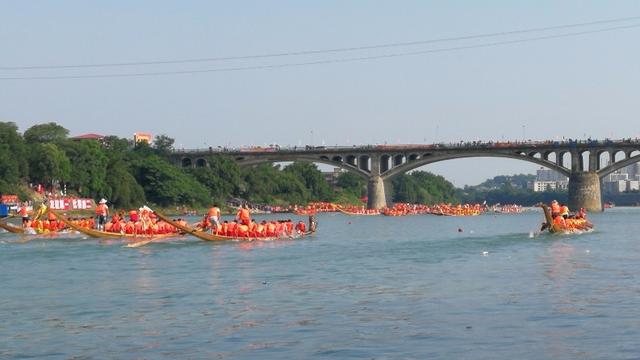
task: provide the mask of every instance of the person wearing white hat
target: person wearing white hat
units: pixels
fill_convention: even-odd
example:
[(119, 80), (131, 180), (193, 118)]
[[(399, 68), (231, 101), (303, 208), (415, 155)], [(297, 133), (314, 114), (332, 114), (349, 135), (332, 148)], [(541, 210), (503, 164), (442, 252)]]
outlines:
[(103, 198), (102, 198), (96, 208), (97, 225), (97, 229), (103, 231), (105, 226), (108, 214), (109, 212), (107, 204), (106, 206), (107, 200)]

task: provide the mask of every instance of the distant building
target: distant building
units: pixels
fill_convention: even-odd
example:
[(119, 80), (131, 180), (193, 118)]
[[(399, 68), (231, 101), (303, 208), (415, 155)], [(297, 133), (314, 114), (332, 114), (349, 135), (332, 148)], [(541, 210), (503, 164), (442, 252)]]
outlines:
[(134, 134), (134, 144), (145, 141), (147, 144), (151, 144), (152, 142), (152, 135), (151, 133), (137, 132), (135, 133)]
[(554, 170), (541, 168), (536, 171), (536, 180), (528, 182), (527, 187), (535, 192), (537, 192), (567, 190), (568, 186), (568, 178)]
[(632, 191), (640, 191), (640, 163), (636, 163), (620, 169), (606, 176), (602, 180), (603, 193), (620, 193)]
[(96, 140), (100, 141), (104, 140), (105, 136), (93, 133), (87, 133), (89, 134), (84, 134), (76, 136), (71, 138), (73, 140)]

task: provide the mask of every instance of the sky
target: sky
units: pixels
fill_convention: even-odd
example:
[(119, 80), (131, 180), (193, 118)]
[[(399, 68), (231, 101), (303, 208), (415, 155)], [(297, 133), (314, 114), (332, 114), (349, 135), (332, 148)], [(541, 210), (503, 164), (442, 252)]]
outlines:
[[(178, 147), (193, 148), (258, 145), (331, 145), (424, 143), (483, 140), (640, 137), (638, 89), (640, 85), (640, 18), (592, 25), (462, 40), (428, 41), (627, 18), (640, 17), (640, 1), (375, 1), (371, 0), (283, 1), (120, 1), (97, 2), (61, 1), (0, 1), (0, 121), (14, 121), (22, 131), (36, 124), (53, 121), (69, 129), (72, 135), (91, 133), (129, 137), (137, 130), (171, 136)], [(457, 186), (477, 184), (496, 175), (535, 172), (536, 166), (523, 161), (498, 159), (459, 159), (428, 165), (421, 169), (443, 175)], [(134, 62), (156, 63), (147, 65), (27, 69), (34, 66), (117, 64)], [(399, 46), (294, 55), (300, 52), (385, 45)], [(112, 74), (173, 73), (181, 74), (117, 77)], [(161, 64), (156, 62), (196, 59), (204, 61)], [(23, 79), (73, 76), (81, 78)], [(591, 32), (572, 36), (555, 36), (579, 32)], [(285, 53), (289, 56), (254, 57)], [(220, 60), (231, 57), (249, 58)]]

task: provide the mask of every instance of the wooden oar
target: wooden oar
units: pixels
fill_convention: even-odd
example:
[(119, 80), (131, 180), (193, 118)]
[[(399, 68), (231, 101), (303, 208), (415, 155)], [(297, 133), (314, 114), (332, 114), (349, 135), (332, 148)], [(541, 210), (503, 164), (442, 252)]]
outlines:
[(17, 215), (10, 215), (3, 218), (0, 218), (0, 222), (4, 222), (5, 223), (10, 219), (17, 217)]
[(140, 247), (155, 241), (159, 239), (160, 238), (149, 238), (151, 239), (147, 239), (135, 242), (130, 243), (125, 246), (126, 247), (131, 248), (135, 248)]

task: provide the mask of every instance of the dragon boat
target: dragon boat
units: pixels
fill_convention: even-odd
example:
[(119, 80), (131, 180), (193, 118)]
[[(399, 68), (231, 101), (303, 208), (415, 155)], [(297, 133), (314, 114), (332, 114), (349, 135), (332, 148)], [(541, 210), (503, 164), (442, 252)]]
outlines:
[(366, 213), (368, 212), (357, 212), (351, 211), (340, 206), (338, 208), (337, 206), (338, 213), (339, 212), (346, 215), (355, 216), (377, 216), (381, 215), (381, 213), (378, 209), (374, 212)]
[(547, 230), (551, 233), (567, 234), (576, 233), (580, 233), (593, 230), (593, 224), (585, 219), (580, 219), (572, 218), (566, 219), (567, 224), (566, 228), (554, 223), (551, 211), (549, 207), (545, 204), (538, 204), (538, 206), (542, 208), (544, 213), (545, 221), (542, 226), (541, 231)]
[(20, 234), (24, 234), (25, 233), (25, 229), (19, 226), (14, 225), (6, 222), (0, 222), (0, 227), (10, 233)]
[(70, 228), (90, 237), (105, 239), (122, 239), (124, 240), (142, 244), (168, 238), (174, 238), (182, 235), (181, 233), (159, 234), (133, 234), (109, 232), (81, 227), (60, 213), (51, 209), (46, 210), (55, 215), (58, 219), (66, 224)]
[(294, 237), (289, 236), (269, 237), (243, 237), (227, 236), (214, 234), (198, 229), (193, 228), (187, 225), (179, 224), (168, 217), (156, 211), (154, 212), (156, 216), (164, 221), (188, 234), (205, 241), (231, 241), (235, 240), (248, 241), (253, 241), (258, 240), (265, 241), (283, 239), (300, 238), (312, 235), (316, 231), (317, 223), (314, 215), (309, 216), (309, 231), (306, 232)]

